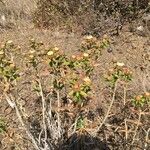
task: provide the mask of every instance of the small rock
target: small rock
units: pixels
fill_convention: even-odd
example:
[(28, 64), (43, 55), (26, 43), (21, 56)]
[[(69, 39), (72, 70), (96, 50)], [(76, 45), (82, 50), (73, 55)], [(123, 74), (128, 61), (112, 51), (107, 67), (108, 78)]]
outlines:
[(113, 49), (114, 48), (111, 47), (107, 48), (107, 52), (110, 53), (114, 52), (113, 51)]
[(145, 28), (142, 26), (138, 26), (136, 29), (136, 33), (140, 36), (146, 36)]
[(143, 32), (144, 31), (144, 27), (142, 26), (138, 26), (137, 29), (137, 31), (139, 31)]

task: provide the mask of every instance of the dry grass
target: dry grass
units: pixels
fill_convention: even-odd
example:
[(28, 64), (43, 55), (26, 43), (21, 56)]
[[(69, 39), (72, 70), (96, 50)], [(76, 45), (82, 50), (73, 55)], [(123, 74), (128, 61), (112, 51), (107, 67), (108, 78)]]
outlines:
[(14, 0), (16, 1), (10, 0), (2, 0), (2, 2), (0, 2), (0, 26), (3, 28), (9, 29), (16, 27), (25, 26), (29, 25), (27, 24), (32, 21), (32, 16), (34, 12), (36, 9), (36, 0)]
[(16, 1), (12, 0), (1, 0), (4, 2), (0, 4), (2, 5), (0, 6), (4, 6), (0, 8), (4, 11), (1, 11), (5, 14), (6, 13), (7, 15), (7, 11), (10, 11), (10, 14), (12, 11), (12, 15), (14, 12), (14, 15), (18, 15), (18, 16), (22, 13), (29, 14), (27, 15), (32, 15), (32, 14), (35, 10), (37, 8), (36, 6), (37, 0), (14, 0)]

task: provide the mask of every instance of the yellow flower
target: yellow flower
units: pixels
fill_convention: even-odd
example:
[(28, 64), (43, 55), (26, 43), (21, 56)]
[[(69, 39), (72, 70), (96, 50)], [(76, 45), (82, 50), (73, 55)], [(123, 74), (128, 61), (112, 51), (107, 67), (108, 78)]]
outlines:
[(2, 51), (0, 51), (0, 55), (3, 55), (5, 53)]
[(85, 82), (89, 84), (91, 83), (91, 81), (89, 77), (86, 77), (82, 80)]
[(74, 59), (76, 59), (76, 56), (74, 55), (70, 56)]
[(119, 62), (118, 61), (116, 65), (120, 67), (122, 67), (126, 64)]
[(106, 75), (105, 78), (106, 80), (111, 81), (112, 79), (112, 77), (108, 75)]
[(34, 58), (34, 55), (29, 55), (29, 58), (32, 59)]
[(109, 75), (110, 74), (114, 73), (114, 69), (112, 68), (107, 71), (109, 71)]
[(108, 35), (106, 34), (104, 34), (103, 38), (106, 39), (108, 38)]
[(13, 64), (12, 62), (10, 65), (10, 68), (14, 68), (15, 66), (14, 62)]
[(49, 56), (51, 56), (55, 53), (53, 51), (49, 51), (47, 54)]
[(87, 35), (85, 39), (88, 40), (92, 40), (93, 38), (93, 36), (91, 35), (88, 36)]
[(34, 50), (30, 50), (30, 54), (33, 54), (37, 51)]
[(29, 40), (32, 42), (35, 42), (35, 39), (33, 38)]
[(150, 97), (150, 93), (149, 92), (145, 92), (144, 95), (146, 97)]
[(89, 54), (87, 53), (83, 53), (84, 58), (85, 57), (89, 57)]
[(12, 45), (14, 43), (12, 42), (14, 41), (11, 40), (7, 41), (7, 43), (8, 45)]
[(58, 47), (54, 47), (54, 51), (59, 51), (59, 48)]

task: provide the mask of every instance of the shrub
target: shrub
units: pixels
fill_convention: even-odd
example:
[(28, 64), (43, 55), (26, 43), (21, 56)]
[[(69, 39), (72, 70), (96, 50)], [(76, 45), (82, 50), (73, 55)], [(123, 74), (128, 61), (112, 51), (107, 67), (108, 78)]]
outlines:
[[(141, 14), (140, 10), (145, 9), (148, 7), (148, 0), (137, 1), (135, 0), (128, 1), (120, 0), (106, 0), (102, 2), (101, 0), (83, 0), (85, 1), (75, 0), (74, 1), (66, 0), (62, 1), (58, 0), (45, 0), (43, 1), (38, 1), (37, 5), (37, 9), (34, 15), (34, 22), (36, 26), (41, 27), (48, 27), (65, 26), (73, 28), (73, 26), (77, 25), (82, 27), (81, 28), (86, 32), (91, 32), (95, 33), (100, 30), (103, 30), (111, 28), (115, 26), (116, 26), (116, 22), (118, 22), (118, 24), (123, 24), (124, 20), (129, 19), (127, 20), (135, 19), (138, 15), (139, 11)], [(108, 20), (109, 20), (110, 18), (109, 25), (107, 21)]]
[[(57, 47), (48, 47), (42, 42), (38, 42), (34, 39), (30, 39), (29, 52), (23, 53), (27, 67), (25, 70), (20, 68), (16, 63), (21, 54), (20, 52), (21, 48), (15, 45), (12, 41), (8, 41), (1, 45), (0, 52), (0, 80), (2, 85), (3, 95), (6, 100), (12, 109), (14, 109), (19, 120), (35, 148), (36, 149), (55, 149), (60, 146), (59, 144), (66, 140), (75, 133), (79, 135), (92, 134), (97, 135), (104, 130), (105, 133), (108, 123), (112, 130), (112, 135), (115, 128), (115, 138), (119, 133), (121, 137), (125, 137), (123, 132), (127, 125), (132, 130), (125, 136), (129, 139), (128, 144), (132, 146), (135, 142), (135, 136), (144, 131), (138, 130), (141, 121), (143, 121), (144, 129), (146, 131), (148, 122), (141, 120), (141, 115), (149, 114), (150, 93), (146, 92), (131, 99), (127, 94), (128, 84), (134, 79), (132, 71), (123, 63), (113, 61), (113, 68), (108, 70), (105, 78), (112, 87), (111, 91), (112, 95), (108, 109), (102, 120), (101, 118), (101, 114), (97, 114), (97, 105), (97, 100), (102, 97), (95, 98), (95, 96), (101, 94), (99, 89), (94, 88), (95, 83), (93, 82), (102, 77), (97, 74), (96, 65), (99, 61), (101, 57), (101, 51), (109, 46), (109, 39), (105, 37), (104, 39), (99, 40), (92, 36), (86, 36), (80, 47), (79, 51), (71, 56), (66, 54)], [(38, 99), (39, 103), (38, 107), (34, 109), (35, 104), (30, 107), (28, 104), (23, 106), (19, 100), (24, 98), (23, 92), (26, 97), (26, 92), (29, 92), (31, 101), (29, 101), (25, 104), (37, 103), (32, 100)], [(4, 121), (0, 118), (0, 133), (6, 130)], [(29, 108), (33, 109), (33, 112), (28, 116), (21, 108)], [(111, 111), (114, 105), (118, 109), (116, 113), (112, 115)], [(27, 83), (31, 88), (28, 89), (23, 85)], [(119, 90), (119, 85), (123, 87), (123, 93)], [(33, 123), (36, 115), (37, 117), (37, 123)], [(42, 74), (46, 67), (47, 72), (44, 75)], [(123, 98), (124, 106), (119, 100)], [(34, 98), (34, 92), (38, 95)], [(111, 123), (111, 116), (113, 117), (113, 121)], [(143, 105), (145, 110), (142, 113)], [(134, 138), (130, 140), (132, 134)], [(106, 94), (106, 100), (109, 98)], [(27, 76), (28, 71), (31, 73)], [(103, 102), (108, 106), (107, 102)], [(137, 124), (137, 116), (139, 116)], [(34, 87), (31, 86), (33, 82)], [(98, 94), (95, 93), (96, 89)], [(96, 86), (100, 83), (98, 82)]]

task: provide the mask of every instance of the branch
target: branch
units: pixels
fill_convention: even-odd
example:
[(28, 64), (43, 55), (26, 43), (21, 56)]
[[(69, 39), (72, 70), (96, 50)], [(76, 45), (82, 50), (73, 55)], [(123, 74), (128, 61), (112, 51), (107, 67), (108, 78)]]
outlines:
[(117, 87), (118, 81), (116, 81), (113, 93), (113, 95), (110, 105), (106, 114), (102, 122), (98, 128), (97, 130), (98, 132), (103, 125), (103, 123), (104, 125), (107, 119), (113, 104), (115, 100), (115, 98)]
[[(34, 145), (34, 146), (36, 150), (40, 150), (39, 146), (38, 146), (36, 141), (31, 133), (26, 126), (24, 122), (18, 107), (16, 103), (13, 99), (11, 95), (10, 97), (5, 93), (4, 94), (6, 99), (11, 108), (15, 109), (16, 113), (17, 116), (20, 122), (26, 133), (31, 140)], [(11, 97), (11, 99), (9, 98)]]

